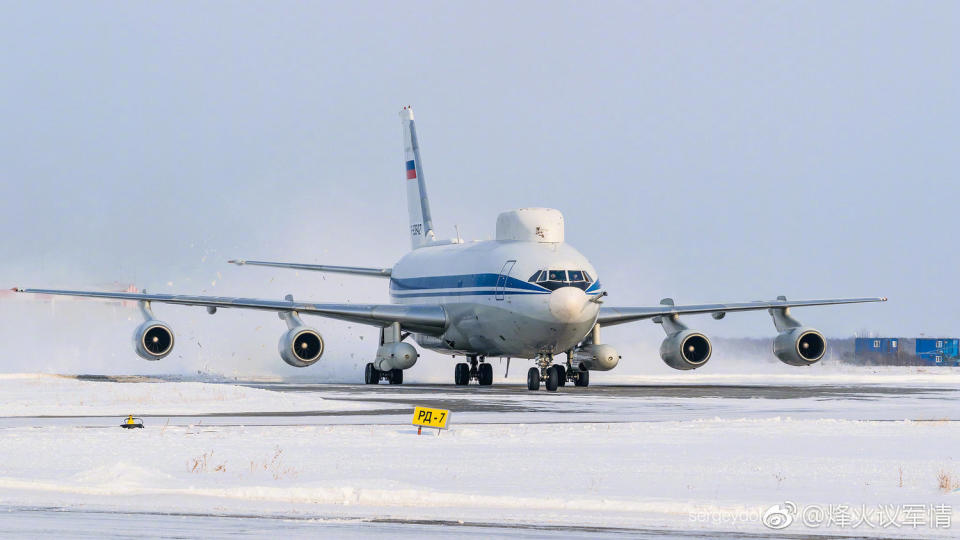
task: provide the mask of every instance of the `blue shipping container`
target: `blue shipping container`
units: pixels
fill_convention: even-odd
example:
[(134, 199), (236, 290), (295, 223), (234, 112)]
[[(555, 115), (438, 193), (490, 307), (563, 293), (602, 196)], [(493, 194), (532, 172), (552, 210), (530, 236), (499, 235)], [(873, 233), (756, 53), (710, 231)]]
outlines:
[(923, 362), (929, 365), (955, 365), (960, 354), (960, 339), (956, 338), (917, 338), (916, 343), (916, 354)]
[(856, 338), (855, 343), (855, 353), (867, 353), (896, 355), (899, 351), (900, 347), (901, 338)]

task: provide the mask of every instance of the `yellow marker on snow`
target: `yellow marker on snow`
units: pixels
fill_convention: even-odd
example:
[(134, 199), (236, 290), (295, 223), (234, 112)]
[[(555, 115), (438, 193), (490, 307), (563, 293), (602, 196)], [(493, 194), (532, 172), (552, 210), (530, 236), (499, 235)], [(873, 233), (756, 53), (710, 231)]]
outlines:
[(125, 419), (124, 419), (121, 425), (122, 428), (127, 429), (144, 428), (142, 419), (130, 415)]
[(450, 410), (428, 408), (419, 406), (415, 408), (412, 421), (412, 424), (422, 428), (423, 427), (442, 429), (446, 429), (450, 414)]

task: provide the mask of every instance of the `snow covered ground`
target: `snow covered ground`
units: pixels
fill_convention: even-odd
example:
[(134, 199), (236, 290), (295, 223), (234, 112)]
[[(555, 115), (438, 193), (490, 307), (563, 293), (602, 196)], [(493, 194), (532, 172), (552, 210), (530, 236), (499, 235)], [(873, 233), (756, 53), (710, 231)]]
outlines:
[[(872, 393), (822, 391), (820, 386), (845, 384), (841, 377), (819, 385), (813, 381), (771, 393), (732, 378), (712, 398), (710, 384), (679, 387), (564, 389), (556, 395), (507, 387), (502, 390), (326, 386), (286, 391), (197, 382), (95, 382), (48, 376), (0, 376), (0, 507), (17, 519), (0, 519), (0, 534), (30, 535), (32, 524), (55, 518), (49, 508), (81, 513), (72, 518), (88, 524), (97, 512), (120, 515), (268, 516), (338, 524), (351, 536), (413, 530), (427, 522), (443, 524), (442, 534), (461, 534), (456, 525), (489, 527), (488, 534), (640, 534), (649, 530), (689, 534), (774, 534), (762, 522), (764, 513), (778, 504), (792, 522), (781, 533), (874, 536), (955, 537), (960, 517), (960, 465), (955, 454), (960, 445), (960, 393), (949, 385), (912, 380), (914, 369), (868, 381), (851, 376), (859, 384), (886, 387)], [(408, 422), (413, 403), (451, 403), (452, 430), (418, 436)], [(258, 412), (268, 416), (165, 420), (163, 415)], [(115, 426), (127, 412), (144, 415), (153, 414), (144, 430), (122, 430)], [(369, 520), (385, 520), (393, 529), (371, 528)], [(324, 413), (286, 416), (276, 423), (283, 411)], [(209, 518), (229, 529), (238, 521)], [(75, 416), (57, 419), (35, 418), (48, 415)], [(915, 513), (923, 506), (923, 524)]]
[(193, 382), (165, 382), (123, 383), (79, 380), (75, 378), (43, 374), (0, 374), (0, 417), (41, 416), (125, 416), (131, 413), (154, 416), (167, 415), (196, 415), (259, 412), (347, 411), (366, 410), (373, 407), (363, 403), (329, 401), (314, 395), (282, 393), (239, 386)]

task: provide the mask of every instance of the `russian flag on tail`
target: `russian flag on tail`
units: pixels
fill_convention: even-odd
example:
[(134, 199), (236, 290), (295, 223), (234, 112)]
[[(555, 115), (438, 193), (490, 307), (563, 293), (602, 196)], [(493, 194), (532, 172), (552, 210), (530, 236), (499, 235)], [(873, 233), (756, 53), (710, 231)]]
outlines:
[(410, 160), (406, 162), (406, 179), (416, 179), (417, 177), (416, 169), (414, 160)]

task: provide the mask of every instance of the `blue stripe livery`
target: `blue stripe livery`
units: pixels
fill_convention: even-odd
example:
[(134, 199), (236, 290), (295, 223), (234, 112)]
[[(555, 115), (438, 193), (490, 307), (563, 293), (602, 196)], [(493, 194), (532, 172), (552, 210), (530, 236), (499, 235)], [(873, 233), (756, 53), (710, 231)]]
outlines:
[(542, 294), (537, 292), (529, 291), (506, 290), (501, 293), (492, 289), (489, 290), (458, 291), (454, 290), (442, 292), (426, 292), (404, 293), (398, 294), (391, 292), (391, 295), (396, 298), (414, 298), (437, 297), (470, 296), (486, 296), (498, 294), (503, 294), (507, 296), (523, 295)]
[[(472, 274), (410, 278), (391, 278), (390, 288), (392, 292), (410, 292), (437, 289), (470, 288), (483, 287), (497, 287), (500, 274), (490, 273)], [(549, 290), (541, 286), (511, 277), (506, 277), (505, 282), (499, 284), (500, 288), (519, 289), (541, 293), (549, 293)]]
[[(550, 294), (551, 290), (537, 284), (524, 281), (511, 277), (505, 277), (494, 273), (456, 275), (407, 278), (390, 278), (390, 294), (395, 297), (411, 298), (453, 296), (477, 296), (499, 294), (516, 295), (539, 294)], [(586, 294), (598, 294), (600, 290), (600, 281), (595, 281), (586, 290)], [(457, 290), (467, 288), (484, 290)]]

